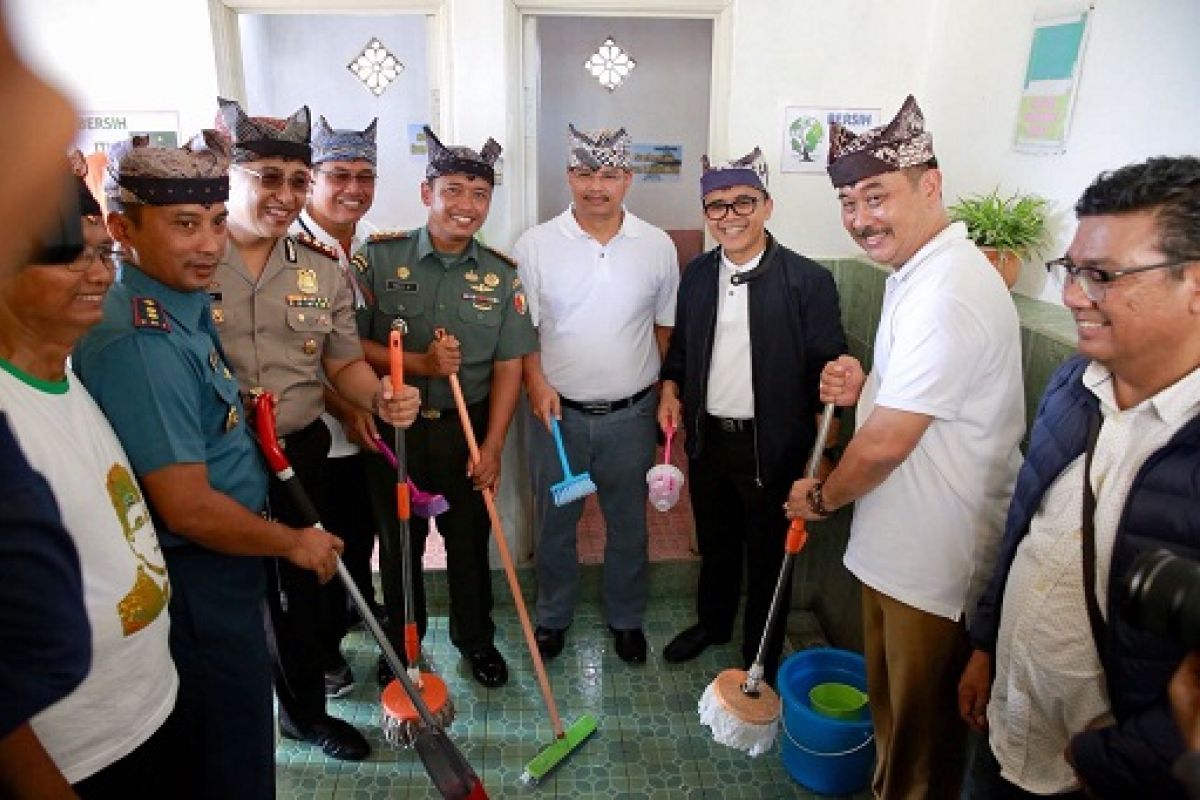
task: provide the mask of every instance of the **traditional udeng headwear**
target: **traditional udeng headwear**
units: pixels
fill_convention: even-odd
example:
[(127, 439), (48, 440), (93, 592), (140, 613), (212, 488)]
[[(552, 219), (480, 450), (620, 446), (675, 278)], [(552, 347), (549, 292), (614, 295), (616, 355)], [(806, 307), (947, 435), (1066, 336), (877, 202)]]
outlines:
[(857, 134), (834, 122), (830, 127), (830, 144), (827, 170), (835, 188), (849, 185), (879, 174), (930, 163), (936, 166), (931, 134), (925, 130), (924, 117), (914, 97), (909, 95), (893, 120), (885, 126), (873, 128), (861, 134)]
[(329, 161), (347, 161), (364, 160), (373, 164), (377, 163), (376, 131), (378, 119), (374, 119), (363, 131), (357, 131), (346, 129), (332, 129), (323, 116), (319, 116), (312, 132), (312, 161), (314, 165)]
[(312, 163), (310, 140), (310, 113), (307, 106), (303, 106), (287, 119), (247, 116), (236, 101), (218, 98), (219, 110), (216, 120), (216, 128), (229, 139), (232, 146), (232, 160), (238, 163), (269, 157), (283, 157), (301, 161), (308, 165)]
[(101, 209), (99, 204), (85, 180), (88, 170), (88, 164), (80, 150), (75, 149), (67, 157), (76, 187), (80, 216), (91, 216), (101, 214)]
[(570, 123), (568, 144), (569, 160), (569, 169), (581, 168), (595, 170), (605, 167), (613, 167), (625, 170), (632, 169), (631, 154), (631, 138), (623, 127), (617, 130), (605, 129), (579, 131)]
[(428, 154), (428, 164), (426, 170), (426, 179), (431, 180), (437, 177), (452, 174), (463, 174), (477, 176), (494, 185), (495, 181), (494, 165), (502, 150), (501, 146), (490, 137), (478, 153), (468, 147), (460, 146), (445, 146), (437, 138), (429, 127), (425, 125), (424, 132), (426, 137)]
[(138, 136), (113, 146), (108, 152), (104, 190), (109, 209), (122, 212), (125, 206), (142, 204), (151, 205), (197, 204), (208, 205), (227, 200), (229, 190), (228, 170), (230, 162), (228, 144), (215, 130), (204, 130), (180, 149), (149, 146), (147, 136)]
[(701, 195), (705, 196), (710, 192), (735, 186), (747, 186), (767, 192), (768, 168), (760, 148), (756, 146), (753, 151), (741, 158), (713, 166), (707, 155), (702, 156)]

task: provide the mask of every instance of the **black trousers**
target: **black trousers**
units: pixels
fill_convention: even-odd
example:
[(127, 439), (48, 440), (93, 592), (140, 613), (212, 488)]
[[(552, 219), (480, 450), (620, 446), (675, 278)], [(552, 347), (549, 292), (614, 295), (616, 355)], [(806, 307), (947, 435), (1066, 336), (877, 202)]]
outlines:
[[(295, 566), (284, 558), (266, 559), (267, 585), (267, 643), (272, 656), (275, 688), (282, 719), (301, 729), (325, 716), (324, 670), (331, 649), (341, 637), (335, 634), (344, 623), (344, 613), (335, 608), (337, 600), (319, 584), (315, 573)], [(329, 505), (327, 460), (331, 434), (319, 418), (305, 428), (284, 437), (284, 451), (293, 469), (319, 514), (324, 517)], [(271, 514), (282, 523), (299, 529), (311, 523), (303, 518), (282, 484), (272, 478), (269, 493)]]
[[(420, 415), (412, 427), (404, 432), (409, 475), (423, 490), (443, 494), (451, 507), (437, 518), (437, 528), (445, 540), (449, 597), (449, 631), (451, 642), (464, 654), (493, 643), (495, 628), (491, 615), (493, 601), (488, 554), (490, 523), (481, 493), (475, 490), (466, 473), (468, 449), (456, 410), (449, 409), (433, 420)], [(396, 473), (382, 456), (373, 453), (366, 458), (372, 500), (381, 547), (380, 568), (386, 606), (390, 620), (389, 633), (398, 652), (402, 652), (404, 614), (400, 527), (397, 515), (395, 489)], [(428, 520), (413, 516), (409, 524), (413, 563), (413, 610), (421, 638), (426, 634), (428, 617), (421, 564), (428, 532)], [(486, 399), (467, 408), (479, 442), (486, 437), (488, 406)], [(391, 445), (395, 434), (391, 427), (377, 421), (381, 435)]]
[[(356, 586), (369, 604), (377, 606), (370, 563), (375, 541), (375, 524), (367, 482), (363, 452), (352, 455), (327, 458), (326, 469), (328, 485), (328, 507), (322, 516), (325, 527), (343, 539), (345, 547), (342, 559)], [(333, 628), (325, 638), (327, 668), (339, 664), (341, 658), (338, 647), (347, 630), (349, 620), (358, 615), (341, 582), (335, 579), (321, 588), (329, 597), (330, 616)], [(340, 608), (341, 619), (336, 618)]]
[[(741, 596), (743, 571), (747, 577), (746, 606), (743, 621), (741, 650), (746, 667), (755, 659), (781, 565), (788, 522), (781, 508), (790, 488), (789, 480), (758, 486), (752, 426), (740, 432), (725, 432), (712, 418), (705, 416), (705, 448), (700, 459), (689, 461), (689, 493), (694, 513), (701, 563), (697, 594), (698, 622), (716, 639), (730, 639)], [(778, 667), (786, 621), (787, 604), (766, 647), (764, 673), (772, 684)]]
[(129, 798), (176, 797), (185, 796), (194, 785), (178, 767), (195, 758), (182, 715), (175, 709), (152, 736), (125, 756), (71, 786), (82, 800), (123, 800)]

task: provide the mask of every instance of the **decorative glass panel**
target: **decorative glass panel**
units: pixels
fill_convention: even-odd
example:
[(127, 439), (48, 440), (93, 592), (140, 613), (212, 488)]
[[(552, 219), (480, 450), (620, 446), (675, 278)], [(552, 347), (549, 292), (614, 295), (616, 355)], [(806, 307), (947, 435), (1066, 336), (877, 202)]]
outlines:
[(373, 38), (356, 58), (348, 65), (348, 69), (376, 96), (381, 95), (406, 67), (378, 40)]
[(609, 36), (599, 47), (597, 51), (584, 64), (585, 69), (605, 88), (611, 92), (626, 79), (635, 67), (637, 63)]

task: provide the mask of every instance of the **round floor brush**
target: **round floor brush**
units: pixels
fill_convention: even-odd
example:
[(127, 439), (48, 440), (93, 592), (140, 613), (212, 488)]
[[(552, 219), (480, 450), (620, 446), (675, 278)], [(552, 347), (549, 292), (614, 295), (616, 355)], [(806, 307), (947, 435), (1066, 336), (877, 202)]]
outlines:
[[(796, 556), (804, 546), (807, 536), (804, 520), (796, 517), (790, 524), (785, 544), (785, 554), (755, 660), (748, 672), (735, 669), (722, 671), (704, 691), (698, 705), (700, 721), (710, 728), (715, 741), (756, 756), (770, 750), (778, 733), (781, 705), (780, 697), (763, 679), (763, 662), (771, 633), (778, 620)], [(813, 450), (806, 468), (806, 477), (815, 477), (832, 422), (834, 407), (830, 402), (824, 408)]]
[[(413, 597), (413, 564), (410, 529), (411, 510), (410, 483), (407, 473), (405, 440), (403, 429), (396, 427), (394, 453), (396, 473), (397, 516), (399, 521), (404, 601), (404, 646), (408, 677), (418, 690), (424, 703), (442, 728), (451, 724), (455, 713), (445, 682), (436, 674), (420, 671), (418, 664), (421, 653), (420, 637), (415, 619)], [(381, 728), (387, 741), (391, 744), (407, 748), (414, 744), (423, 722), (422, 715), (410, 696), (397, 681), (393, 679), (384, 690), (381, 699)], [(393, 386), (403, 386), (403, 320), (396, 319), (389, 336), (390, 375)]]

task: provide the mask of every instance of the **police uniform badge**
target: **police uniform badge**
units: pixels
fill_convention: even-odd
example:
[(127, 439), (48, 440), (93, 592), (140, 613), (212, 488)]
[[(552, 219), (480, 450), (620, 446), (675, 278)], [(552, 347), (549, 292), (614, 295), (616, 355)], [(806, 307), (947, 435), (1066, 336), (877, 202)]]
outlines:
[(290, 263), (297, 263), (298, 257), (296, 245), (293, 239), (289, 237), (285, 237), (283, 241), (284, 242), (285, 256), (286, 260)]
[(225, 421), (225, 431), (228, 432), (233, 430), (238, 424), (241, 419), (236, 406), (231, 405), (228, 410)]
[(220, 326), (225, 320), (225, 313), (223, 308), (211, 308), (211, 315), (213, 323)]
[(316, 355), (318, 348), (318, 344), (315, 338), (309, 338), (304, 341), (302, 348), (303, 352), (307, 355)]
[(312, 269), (299, 269), (297, 275), (297, 286), (300, 292), (309, 295), (316, 294), (318, 290), (318, 283), (316, 271)]
[(132, 319), (133, 327), (141, 329), (152, 329), (170, 333), (171, 328), (165, 311), (157, 299), (149, 297), (134, 297), (132, 301), (133, 314)]

